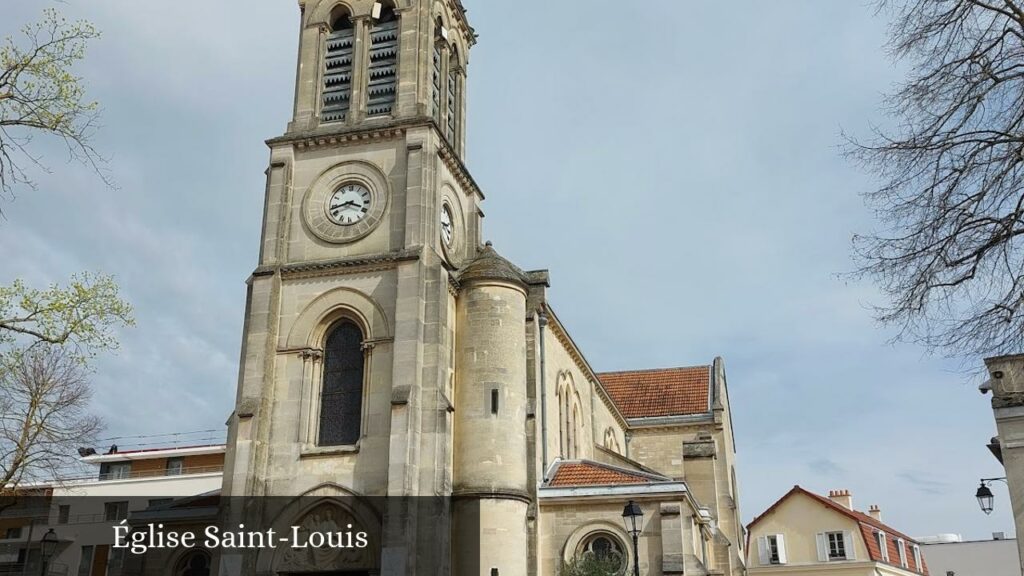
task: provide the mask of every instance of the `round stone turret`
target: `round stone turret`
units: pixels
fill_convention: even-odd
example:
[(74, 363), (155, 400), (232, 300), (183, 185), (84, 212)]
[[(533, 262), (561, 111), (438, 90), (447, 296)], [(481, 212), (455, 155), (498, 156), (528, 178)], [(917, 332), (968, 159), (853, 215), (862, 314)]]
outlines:
[(479, 280), (505, 281), (526, 288), (526, 277), (524, 272), (499, 254), (493, 247), (492, 243), (488, 241), (478, 255), (465, 266), (458, 277), (459, 281), (464, 284)]
[(498, 254), (489, 242), (458, 276), (461, 287), (457, 302), (456, 361), (454, 480), (453, 485), (455, 524), (460, 528), (455, 541), (472, 543), (475, 554), (465, 554), (465, 562), (478, 562), (479, 566), (457, 564), (462, 573), (480, 574), (482, 569), (494, 569), (503, 574), (527, 574), (527, 562), (522, 550), (527, 549), (528, 476), (526, 424), (527, 418), (526, 323), (527, 282), (522, 271)]

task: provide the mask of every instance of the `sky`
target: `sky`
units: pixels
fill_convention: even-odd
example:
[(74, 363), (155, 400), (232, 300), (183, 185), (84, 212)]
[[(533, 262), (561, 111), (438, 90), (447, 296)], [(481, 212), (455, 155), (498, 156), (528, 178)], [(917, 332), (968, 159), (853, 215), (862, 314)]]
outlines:
[[(1005, 485), (995, 484), (996, 512), (985, 517), (973, 497), (979, 478), (1004, 475), (984, 445), (996, 432), (988, 398), (978, 394), (980, 359), (942, 360), (911, 344), (891, 344), (892, 332), (874, 323), (869, 306), (881, 302), (875, 289), (837, 276), (851, 269), (850, 238), (875, 224), (860, 196), (874, 182), (838, 155), (841, 128), (859, 134), (889, 121), (879, 112), (880, 97), (902, 78), (884, 50), (887, 20), (867, 2), (655, 0), (639, 4), (464, 0), (480, 40), (469, 56), (467, 164), (486, 195), (485, 235), (501, 253), (526, 269), (549, 268), (555, 309), (597, 371), (707, 364), (718, 355), (725, 359), (735, 424), (742, 513), (747, 522), (797, 484), (820, 493), (849, 488), (859, 510), (878, 503), (888, 524), (915, 536), (955, 532), (974, 539), (1014, 530)], [(51, 142), (36, 141), (53, 173), (36, 173), (39, 190), (20, 190), (0, 221), (0, 284), (19, 277), (38, 287), (84, 270), (112, 273), (136, 309), (137, 326), (121, 332), (122, 349), (99, 359), (94, 377), (96, 411), (106, 419), (110, 436), (222, 429), (234, 402), (246, 279), (256, 265), (269, 138), (283, 134), (292, 106), (299, 11), (294, 0), (85, 1), (7, 0), (0, 35), (9, 36), (51, 6), (94, 23), (103, 33), (77, 71), (104, 109), (98, 146), (118, 187), (110, 189)]]

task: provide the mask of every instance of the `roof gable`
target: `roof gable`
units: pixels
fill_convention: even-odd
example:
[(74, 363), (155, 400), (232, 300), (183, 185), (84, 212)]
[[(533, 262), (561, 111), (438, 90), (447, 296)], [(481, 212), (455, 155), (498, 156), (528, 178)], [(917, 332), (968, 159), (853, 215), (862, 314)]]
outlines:
[[(809, 491), (797, 485), (747, 525), (748, 533), (752, 533), (754, 526), (780, 507), (785, 502), (794, 497), (805, 497), (817, 502), (829, 509), (856, 521), (871, 560), (901, 568), (897, 539), (905, 541), (905, 552), (909, 570), (921, 573), (927, 576), (929, 573), (922, 553), (922, 566), (917, 568), (913, 553), (913, 545), (920, 545), (916, 540), (882, 522), (875, 519), (869, 515), (855, 510), (848, 509), (832, 500)], [(883, 559), (876, 535), (879, 531), (885, 533), (888, 560)]]

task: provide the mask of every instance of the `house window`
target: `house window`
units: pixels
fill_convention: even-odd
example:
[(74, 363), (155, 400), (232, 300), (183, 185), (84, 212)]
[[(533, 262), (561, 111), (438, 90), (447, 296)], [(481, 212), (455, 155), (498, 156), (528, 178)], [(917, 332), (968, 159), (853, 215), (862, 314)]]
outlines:
[(899, 556), (899, 561), (901, 566), (905, 568), (908, 567), (905, 541), (901, 539), (897, 539), (897, 548)]
[(107, 502), (104, 506), (104, 513), (105, 521), (114, 522), (127, 518), (128, 514), (128, 501), (118, 501), (116, 502)]
[(176, 458), (168, 458), (166, 462), (165, 473), (168, 476), (172, 476), (181, 475), (183, 472), (183, 458), (178, 457)]
[(90, 576), (91, 572), (94, 550), (93, 546), (81, 546), (81, 555), (78, 570), (78, 576)]
[(131, 468), (131, 462), (116, 462), (114, 463), (107, 463), (101, 464), (100, 475), (100, 480), (112, 480), (125, 479), (130, 476)]
[(784, 536), (780, 533), (763, 536), (758, 539), (759, 557), (761, 565), (781, 565), (787, 563), (786, 550)]
[(875, 533), (882, 560), (885, 562), (889, 562), (889, 554), (886, 535), (884, 532), (879, 531)]
[(324, 365), (321, 395), (319, 445), (324, 446), (355, 445), (360, 438), (364, 371), (364, 357), (362, 347), (363, 336), (361, 330), (350, 321), (342, 321), (328, 335), (324, 348)]
[(326, 122), (345, 121), (350, 107), (354, 50), (354, 27), (349, 15), (343, 8), (332, 16), (331, 32), (327, 36), (324, 63), (321, 120)]
[(58, 508), (58, 524), (68, 524), (70, 517), (70, 505), (60, 505)]
[(913, 545), (912, 547), (914, 563), (915, 563), (915, 570), (923, 573), (922, 559), (921, 558), (920, 547), (917, 545)]
[(768, 536), (768, 558), (770, 564), (781, 564), (781, 549), (779, 540), (780, 536), (778, 535)]
[(382, 8), (380, 17), (376, 20), (370, 34), (370, 42), (367, 99), (367, 114), (371, 116), (391, 114), (396, 99), (399, 38), (399, 21), (392, 6), (386, 6)]
[(847, 559), (846, 546), (843, 532), (830, 532), (826, 534), (828, 549), (828, 560), (843, 560)]
[(7, 528), (5, 532), (4, 539), (16, 539), (21, 537), (22, 532), (22, 528), (20, 527), (15, 527)]

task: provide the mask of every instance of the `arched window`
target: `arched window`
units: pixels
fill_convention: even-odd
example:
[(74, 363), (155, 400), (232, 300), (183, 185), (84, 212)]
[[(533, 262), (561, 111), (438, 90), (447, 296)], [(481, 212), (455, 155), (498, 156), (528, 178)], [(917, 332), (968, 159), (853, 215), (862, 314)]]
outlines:
[(559, 377), (559, 384), (557, 388), (559, 409), (560, 451), (561, 456), (566, 459), (576, 459), (580, 457), (580, 442), (584, 426), (582, 414), (575, 387), (570, 375), (564, 374)]
[(609, 450), (619, 453), (621, 452), (621, 448), (614, 430), (612, 427), (608, 427), (605, 432), (604, 447)]
[(599, 532), (589, 536), (583, 540), (578, 556), (590, 555), (599, 560), (604, 561), (617, 565), (618, 571), (625, 567), (625, 560), (624, 547), (617, 537), (605, 532)]
[(370, 35), (369, 67), (367, 77), (368, 86), (367, 115), (372, 116), (391, 114), (396, 100), (397, 88), (397, 74), (399, 39), (399, 21), (394, 9), (390, 4), (385, 4), (381, 9), (380, 16), (374, 22)]
[(339, 6), (331, 15), (331, 30), (327, 38), (324, 63), (321, 120), (325, 122), (345, 121), (350, 108), (354, 51), (354, 27), (349, 14), (344, 8)]
[(361, 428), (364, 365), (364, 357), (362, 347), (363, 336), (360, 328), (350, 321), (345, 320), (336, 325), (328, 334), (324, 348), (323, 375), (321, 394), (319, 445), (324, 446), (353, 445), (359, 440)]
[(182, 557), (178, 562), (175, 568), (174, 576), (209, 576), (211, 572), (211, 565), (210, 555), (204, 551), (198, 550), (194, 550)]

